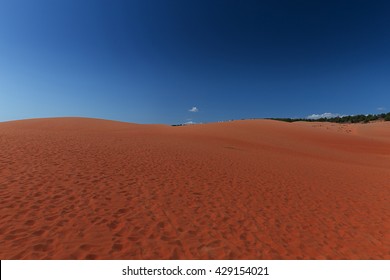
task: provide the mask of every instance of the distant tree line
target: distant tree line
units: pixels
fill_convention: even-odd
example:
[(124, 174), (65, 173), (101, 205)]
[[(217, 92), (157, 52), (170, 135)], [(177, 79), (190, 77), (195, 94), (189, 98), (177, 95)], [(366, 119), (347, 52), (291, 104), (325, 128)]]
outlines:
[[(274, 120), (288, 122), (296, 122), (300, 121), (311, 122), (321, 122), (344, 123), (368, 123), (372, 121), (382, 120), (383, 121), (390, 121), (390, 112), (388, 113), (376, 114), (362, 115), (364, 114), (349, 116), (345, 116), (330, 118), (309, 119), (307, 118), (267, 118), (265, 119)], [(184, 126), (189, 125), (184, 123), (185, 124), (174, 124), (170, 126)], [(250, 121), (251, 120), (256, 120), (260, 118), (249, 118)], [(224, 122), (228, 122), (233, 121), (235, 120), (230, 120), (226, 121), (222, 121)], [(248, 120), (248, 119), (240, 119), (243, 120)]]
[(269, 119), (288, 122), (295, 122), (299, 121), (312, 122), (322, 122), (343, 123), (366, 123), (379, 120), (390, 121), (390, 111), (389, 113), (375, 114), (364, 115), (360, 114), (361, 115), (346, 116), (330, 118), (309, 119), (305, 118), (269, 118)]

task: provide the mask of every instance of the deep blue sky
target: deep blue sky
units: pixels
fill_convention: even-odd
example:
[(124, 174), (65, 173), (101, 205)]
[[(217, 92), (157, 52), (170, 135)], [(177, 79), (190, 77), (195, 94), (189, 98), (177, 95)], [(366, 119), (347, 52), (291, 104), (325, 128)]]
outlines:
[[(332, 113), (347, 114), (390, 112), (390, 1), (311, 1), (260, 1), (229, 1), (135, 0), (131, 1), (95, 0), (84, 1), (78, 0), (0, 0), (0, 121), (38, 117), (65, 116), (79, 116), (103, 118), (141, 123), (180, 123), (188, 121), (201, 122), (257, 117), (305, 117), (312, 114)], [(195, 105), (199, 112), (188, 112)]]

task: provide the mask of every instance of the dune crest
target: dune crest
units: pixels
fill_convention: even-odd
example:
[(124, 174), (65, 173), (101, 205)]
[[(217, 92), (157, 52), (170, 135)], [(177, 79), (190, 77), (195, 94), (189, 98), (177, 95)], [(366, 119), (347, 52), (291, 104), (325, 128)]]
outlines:
[(56, 118), (17, 121), (0, 123), (0, 259), (390, 259), (390, 122), (346, 125), (322, 123), (288, 123), (266, 120), (239, 121), (179, 127), (159, 125), (144, 125), (85, 118)]

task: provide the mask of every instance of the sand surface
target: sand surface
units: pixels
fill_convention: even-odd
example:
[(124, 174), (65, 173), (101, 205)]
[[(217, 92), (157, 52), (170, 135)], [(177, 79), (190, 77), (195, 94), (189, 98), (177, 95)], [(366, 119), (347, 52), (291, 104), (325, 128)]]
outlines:
[(54, 118), (17, 121), (0, 123), (0, 259), (390, 259), (390, 122), (347, 125), (324, 123), (288, 123), (265, 120), (239, 121), (180, 127), (157, 125), (141, 125), (93, 119), (73, 118)]

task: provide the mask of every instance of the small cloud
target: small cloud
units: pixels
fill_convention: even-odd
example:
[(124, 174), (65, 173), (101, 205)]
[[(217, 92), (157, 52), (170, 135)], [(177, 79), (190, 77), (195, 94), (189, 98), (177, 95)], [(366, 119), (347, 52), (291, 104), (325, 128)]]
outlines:
[(322, 118), (330, 118), (341, 117), (341, 115), (336, 113), (324, 113), (322, 114), (313, 114), (306, 117), (308, 119), (312, 119), (314, 120)]
[(191, 125), (196, 124), (196, 122), (190, 121), (186, 122), (185, 121), (184, 125)]
[(198, 108), (194, 106), (194, 108), (193, 106), (190, 110), (189, 108), (189, 112), (191, 112), (195, 113), (199, 111), (199, 109)]
[(387, 109), (384, 107), (378, 107), (377, 110), (379, 111), (383, 111)]

